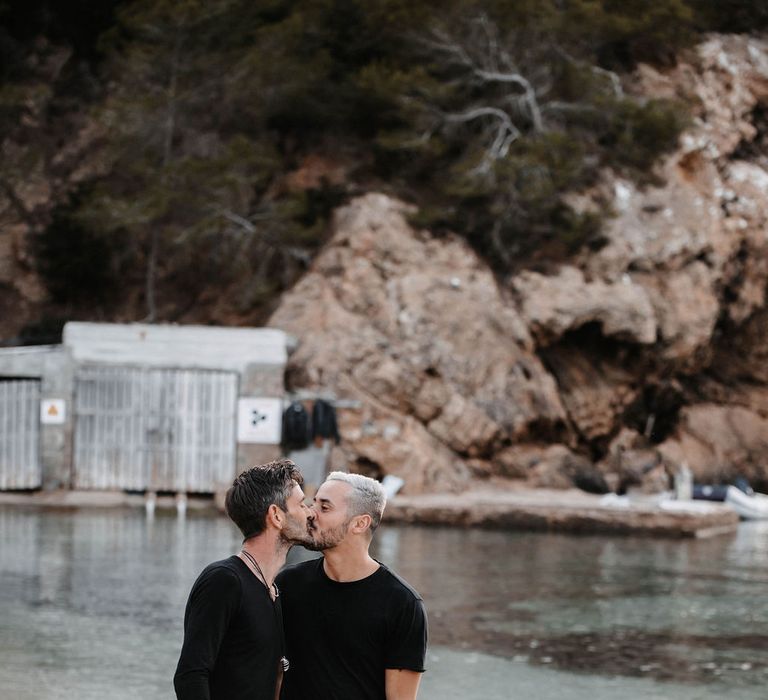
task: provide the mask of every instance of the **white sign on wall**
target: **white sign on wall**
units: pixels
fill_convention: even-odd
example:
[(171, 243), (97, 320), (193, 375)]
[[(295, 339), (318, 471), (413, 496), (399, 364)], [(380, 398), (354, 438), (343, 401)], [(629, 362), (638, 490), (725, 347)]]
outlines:
[(64, 424), (66, 417), (66, 405), (64, 400), (60, 399), (42, 399), (40, 407), (40, 420), (41, 424), (53, 425)]
[(281, 439), (282, 417), (282, 400), (275, 398), (239, 398), (238, 403), (238, 443), (279, 444)]

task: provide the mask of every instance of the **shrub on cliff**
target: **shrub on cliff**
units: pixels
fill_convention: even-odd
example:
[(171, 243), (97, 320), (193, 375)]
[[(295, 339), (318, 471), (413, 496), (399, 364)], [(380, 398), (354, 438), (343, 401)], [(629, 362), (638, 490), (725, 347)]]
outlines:
[(600, 66), (595, 56), (558, 35), (558, 25), (544, 22), (529, 28), (490, 16), (459, 14), (435, 25), (431, 32), (418, 38), (419, 68), (393, 74), (401, 109), (398, 127), (379, 131), (380, 160), (429, 206), (418, 219), (422, 224), (447, 226), (464, 234), (503, 272), (532, 257), (567, 254), (595, 238), (606, 211), (580, 215), (570, 209), (566, 195), (593, 185), (601, 167), (610, 166), (642, 181), (653, 180), (652, 168), (659, 155), (673, 148), (685, 120), (683, 107), (666, 101), (641, 101), (624, 94), (620, 75)]
[(695, 9), (699, 27), (705, 31), (747, 33), (765, 31), (768, 27), (768, 4), (763, 0), (690, 0), (692, 5)]
[[(344, 160), (348, 191), (382, 186), (419, 204), (421, 223), (460, 231), (503, 273), (526, 259), (566, 254), (597, 239), (603, 210), (584, 215), (570, 209), (568, 194), (589, 187), (605, 165), (644, 182), (652, 180), (654, 162), (673, 146), (685, 120), (685, 108), (668, 102), (635, 100), (621, 85), (638, 60), (669, 64), (707, 28), (749, 29), (768, 25), (767, 11), (758, 0), (651, 0), (451, 0), (437, 5), (419, 0), (142, 0), (105, 2), (101, 24), (116, 10), (116, 24), (89, 48), (91, 33), (80, 35), (66, 10), (83, 4), (31, 0), (29, 13), (57, 17), (56, 28), (36, 23), (37, 30), (78, 46), (76, 54), (103, 56), (97, 87), (86, 94), (105, 136), (99, 144), (110, 171), (85, 187), (72, 219), (95, 240), (104, 235), (127, 235), (135, 266), (142, 266), (148, 317), (162, 316), (160, 291), (183, 287), (192, 304), (208, 280), (259, 279), (238, 290), (236, 305), (243, 309), (261, 304), (296, 278), (322, 240), (329, 210), (345, 194), (345, 186), (320, 180), (298, 186), (287, 184), (308, 153)], [(15, 84), (27, 68), (19, 37), (0, 26), (0, 55), (14, 60), (0, 68), (0, 116), (20, 124), (31, 87)], [(0, 163), (0, 184), (12, 197), (25, 159)], [(25, 136), (26, 153), (50, 164), (54, 147)], [(65, 103), (62, 91), (45, 102), (45, 119), (55, 119)], [(69, 94), (66, 109), (80, 108)]]
[(322, 182), (313, 193), (290, 191), (280, 184), (292, 162), (271, 124), (272, 109), (294, 89), (281, 73), (287, 70), (302, 85), (314, 75), (296, 69), (296, 58), (281, 49), (285, 38), (291, 32), (289, 12), (278, 3), (267, 5), (240, 0), (201, 1), (143, 0), (125, 5), (118, 12), (119, 25), (102, 37), (108, 93), (93, 111), (105, 134), (104, 152), (111, 164), (109, 173), (91, 182), (76, 215), (82, 225), (98, 231), (128, 232), (137, 263), (143, 268), (145, 305), (150, 321), (165, 315), (164, 308), (182, 296), (190, 306), (212, 281), (224, 286), (236, 277), (257, 279), (240, 290), (231, 306), (243, 312), (271, 298), (303, 269), (322, 235), (329, 208), (337, 202)]

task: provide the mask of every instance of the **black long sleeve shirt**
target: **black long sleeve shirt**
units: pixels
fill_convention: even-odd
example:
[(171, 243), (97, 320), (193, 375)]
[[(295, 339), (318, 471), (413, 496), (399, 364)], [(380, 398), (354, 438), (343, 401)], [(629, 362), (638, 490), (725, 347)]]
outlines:
[(186, 607), (184, 623), (184, 641), (174, 679), (174, 686), (178, 700), (274, 700), (279, 665), (283, 652), (282, 614), (280, 598), (273, 602), (265, 586), (253, 574), (239, 557), (231, 555), (228, 559), (212, 563), (204, 569), (192, 587)]

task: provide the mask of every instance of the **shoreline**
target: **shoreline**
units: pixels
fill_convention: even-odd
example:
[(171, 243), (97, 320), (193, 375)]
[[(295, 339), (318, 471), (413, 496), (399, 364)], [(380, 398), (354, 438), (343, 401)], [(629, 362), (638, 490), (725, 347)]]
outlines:
[[(388, 523), (468, 527), (515, 531), (543, 531), (573, 534), (592, 534), (673, 538), (705, 538), (733, 532), (738, 526), (739, 519), (736, 513), (725, 505), (699, 501), (670, 501), (660, 504), (647, 496), (626, 501), (612, 500), (573, 489), (563, 490), (518, 488), (513, 490), (473, 490), (457, 494), (428, 494), (409, 496), (396, 496), (390, 499), (383, 518)], [(57, 490), (26, 492), (0, 492), (0, 505), (43, 508), (119, 508), (144, 509), (153, 512), (188, 512), (217, 514), (221, 511), (213, 497), (189, 496), (180, 503), (173, 495), (158, 495), (149, 505), (145, 495), (111, 491), (89, 491)]]

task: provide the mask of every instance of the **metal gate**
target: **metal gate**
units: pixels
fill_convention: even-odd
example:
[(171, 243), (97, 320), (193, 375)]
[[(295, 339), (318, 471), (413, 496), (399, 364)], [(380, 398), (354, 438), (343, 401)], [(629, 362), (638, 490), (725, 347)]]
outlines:
[(41, 486), (41, 469), (39, 457), (40, 381), (35, 379), (12, 379), (0, 378), (0, 490), (37, 488)]
[(139, 368), (86, 367), (79, 370), (76, 377), (75, 409), (74, 480), (76, 488), (198, 492), (214, 492), (235, 477), (235, 417), (237, 393), (237, 374), (228, 372)]

